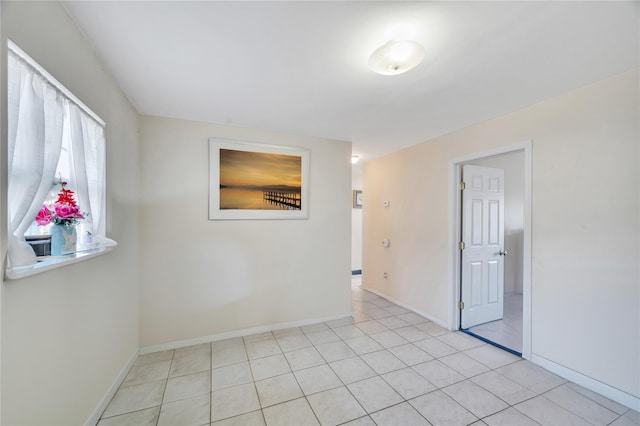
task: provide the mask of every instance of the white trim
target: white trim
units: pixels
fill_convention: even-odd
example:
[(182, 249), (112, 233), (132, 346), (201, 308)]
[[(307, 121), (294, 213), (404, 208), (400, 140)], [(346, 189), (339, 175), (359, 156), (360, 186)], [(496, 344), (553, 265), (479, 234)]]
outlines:
[(375, 294), (384, 298), (394, 303), (415, 313), (444, 328), (451, 330), (447, 322), (439, 318), (433, 316), (429, 314), (397, 300), (379, 291), (361, 286), (362, 289)]
[(533, 183), (532, 178), (532, 173), (533, 143), (529, 140), (524, 149), (524, 170), (525, 176), (524, 199), (524, 208), (523, 251), (523, 348), (522, 352), (525, 359), (530, 359), (532, 355), (532, 261), (533, 257), (532, 246), (532, 187)]
[(329, 317), (313, 319), (277, 323), (221, 333), (200, 337), (171, 342), (144, 347), (140, 348), (140, 355), (143, 355), (166, 350), (175, 349), (198, 344), (207, 343), (238, 337), (277, 330), (308, 325), (325, 322), (346, 318), (352, 316), (351, 312)]
[(628, 393), (612, 387), (611, 386), (566, 367), (549, 360), (537, 354), (533, 354), (531, 358), (532, 362), (550, 371), (563, 378), (625, 406), (636, 411), (640, 411), (640, 398), (634, 396)]
[(71, 101), (79, 107), (103, 127), (105, 127), (105, 122), (95, 113), (78, 98), (32, 58), (12, 41), (8, 39), (7, 43), (8, 47), (8, 51), (16, 55), (43, 77), (47, 79), (53, 86)]
[[(238, 141), (229, 139), (209, 138), (209, 220), (250, 220), (273, 219), (288, 220), (309, 218), (309, 191), (310, 157), (311, 153), (309, 149), (300, 147), (272, 145), (254, 142)], [(221, 185), (220, 166), (221, 168), (220, 157), (222, 150), (241, 151), (262, 154), (276, 154), (300, 158), (301, 185), (300, 190), (300, 210), (279, 209), (275, 210), (265, 209), (224, 209), (220, 208)]]
[(135, 363), (139, 355), (139, 351), (137, 349), (130, 357), (126, 364), (125, 364), (112, 384), (83, 425), (88, 426), (93, 426), (97, 424), (104, 411), (125, 379), (131, 369)]
[(59, 256), (52, 256), (40, 259), (36, 264), (18, 267), (7, 267), (5, 273), (6, 280), (14, 280), (34, 275), (66, 266), (88, 260), (92, 258), (107, 254), (118, 244), (114, 241), (110, 240), (103, 246), (85, 251), (80, 251), (69, 255)]
[(461, 237), (460, 232), (459, 219), (461, 215), (461, 198), (458, 186), (461, 175), (461, 165), (470, 161), (488, 157), (522, 151), (524, 152), (524, 171), (525, 175), (524, 206), (523, 261), (523, 344), (522, 357), (530, 360), (532, 349), (531, 344), (532, 326), (531, 297), (532, 231), (532, 141), (526, 141), (453, 159), (449, 163), (449, 211), (453, 213), (449, 215), (449, 305), (448, 329), (457, 330), (460, 326), (458, 303), (460, 299), (460, 253), (458, 249), (458, 243)]

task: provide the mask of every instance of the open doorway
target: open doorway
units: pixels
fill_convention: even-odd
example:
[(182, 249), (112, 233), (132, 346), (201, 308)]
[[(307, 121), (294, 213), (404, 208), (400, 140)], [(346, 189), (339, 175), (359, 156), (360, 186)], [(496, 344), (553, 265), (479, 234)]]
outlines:
[[(453, 160), (451, 164), (452, 187), (451, 192), (455, 216), (451, 216), (452, 254), (452, 269), (451, 291), (452, 299), (451, 321), (454, 329), (462, 329), (489, 342), (519, 354), (526, 358), (530, 358), (531, 348), (531, 218), (531, 142), (508, 147), (504, 149), (470, 156)], [(463, 262), (470, 261), (460, 243), (464, 241), (462, 221), (464, 212), (462, 191), (457, 186), (463, 181), (462, 176), (465, 165), (471, 170), (482, 169), (486, 171), (497, 170), (504, 173), (504, 210), (501, 214), (504, 221), (503, 241), (494, 244), (496, 259), (489, 261), (488, 265), (498, 258), (503, 262), (501, 271), (503, 282), (500, 288), (500, 314), (480, 321), (476, 319), (469, 320), (474, 316), (464, 309), (469, 309), (469, 266), (464, 271)]]
[[(518, 354), (522, 354), (523, 330), (523, 244), (524, 222), (524, 151), (517, 151), (473, 160), (463, 165), (463, 180), (467, 180), (464, 170), (471, 166), (479, 166), (478, 170), (490, 170), (501, 171), (502, 183), (501, 193), (503, 201), (500, 220), (500, 244), (495, 251), (499, 251), (495, 258), (500, 267), (500, 294), (495, 299), (500, 305), (500, 313), (485, 320), (474, 321), (470, 327), (462, 319), (461, 327), (469, 332)], [(469, 273), (463, 266), (461, 276), (464, 281)], [(461, 289), (462, 299), (465, 300), (465, 287)], [(466, 214), (463, 197), (462, 217)]]

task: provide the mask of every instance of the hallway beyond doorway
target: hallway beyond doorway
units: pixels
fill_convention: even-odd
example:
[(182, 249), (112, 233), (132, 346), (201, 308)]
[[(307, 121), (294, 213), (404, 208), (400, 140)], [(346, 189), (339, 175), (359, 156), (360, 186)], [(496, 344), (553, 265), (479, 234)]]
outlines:
[(523, 294), (517, 294), (504, 295), (504, 315), (503, 319), (482, 324), (469, 328), (468, 331), (492, 342), (521, 354), (523, 337), (522, 334), (523, 327), (522, 314)]

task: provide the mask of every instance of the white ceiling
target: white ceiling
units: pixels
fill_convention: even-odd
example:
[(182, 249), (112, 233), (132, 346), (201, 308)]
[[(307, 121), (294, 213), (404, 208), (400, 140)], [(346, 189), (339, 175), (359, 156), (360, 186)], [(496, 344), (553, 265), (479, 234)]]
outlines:
[[(640, 3), (604, 2), (315, 2), (301, 2), (67, 1), (63, 3), (139, 113), (353, 141), (353, 152), (367, 160), (503, 114), (638, 66)], [(425, 61), (411, 72), (397, 76), (381, 76), (367, 69), (368, 55), (389, 38), (384, 34), (399, 24), (410, 24), (415, 30), (415, 39), (426, 47)]]

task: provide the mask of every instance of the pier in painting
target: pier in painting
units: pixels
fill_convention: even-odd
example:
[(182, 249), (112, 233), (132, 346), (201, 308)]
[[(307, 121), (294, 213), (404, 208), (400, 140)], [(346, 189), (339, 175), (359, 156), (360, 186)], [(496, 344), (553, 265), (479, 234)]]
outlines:
[(293, 192), (271, 191), (263, 191), (263, 200), (270, 203), (287, 208), (301, 210), (301, 198), (299, 193)]

